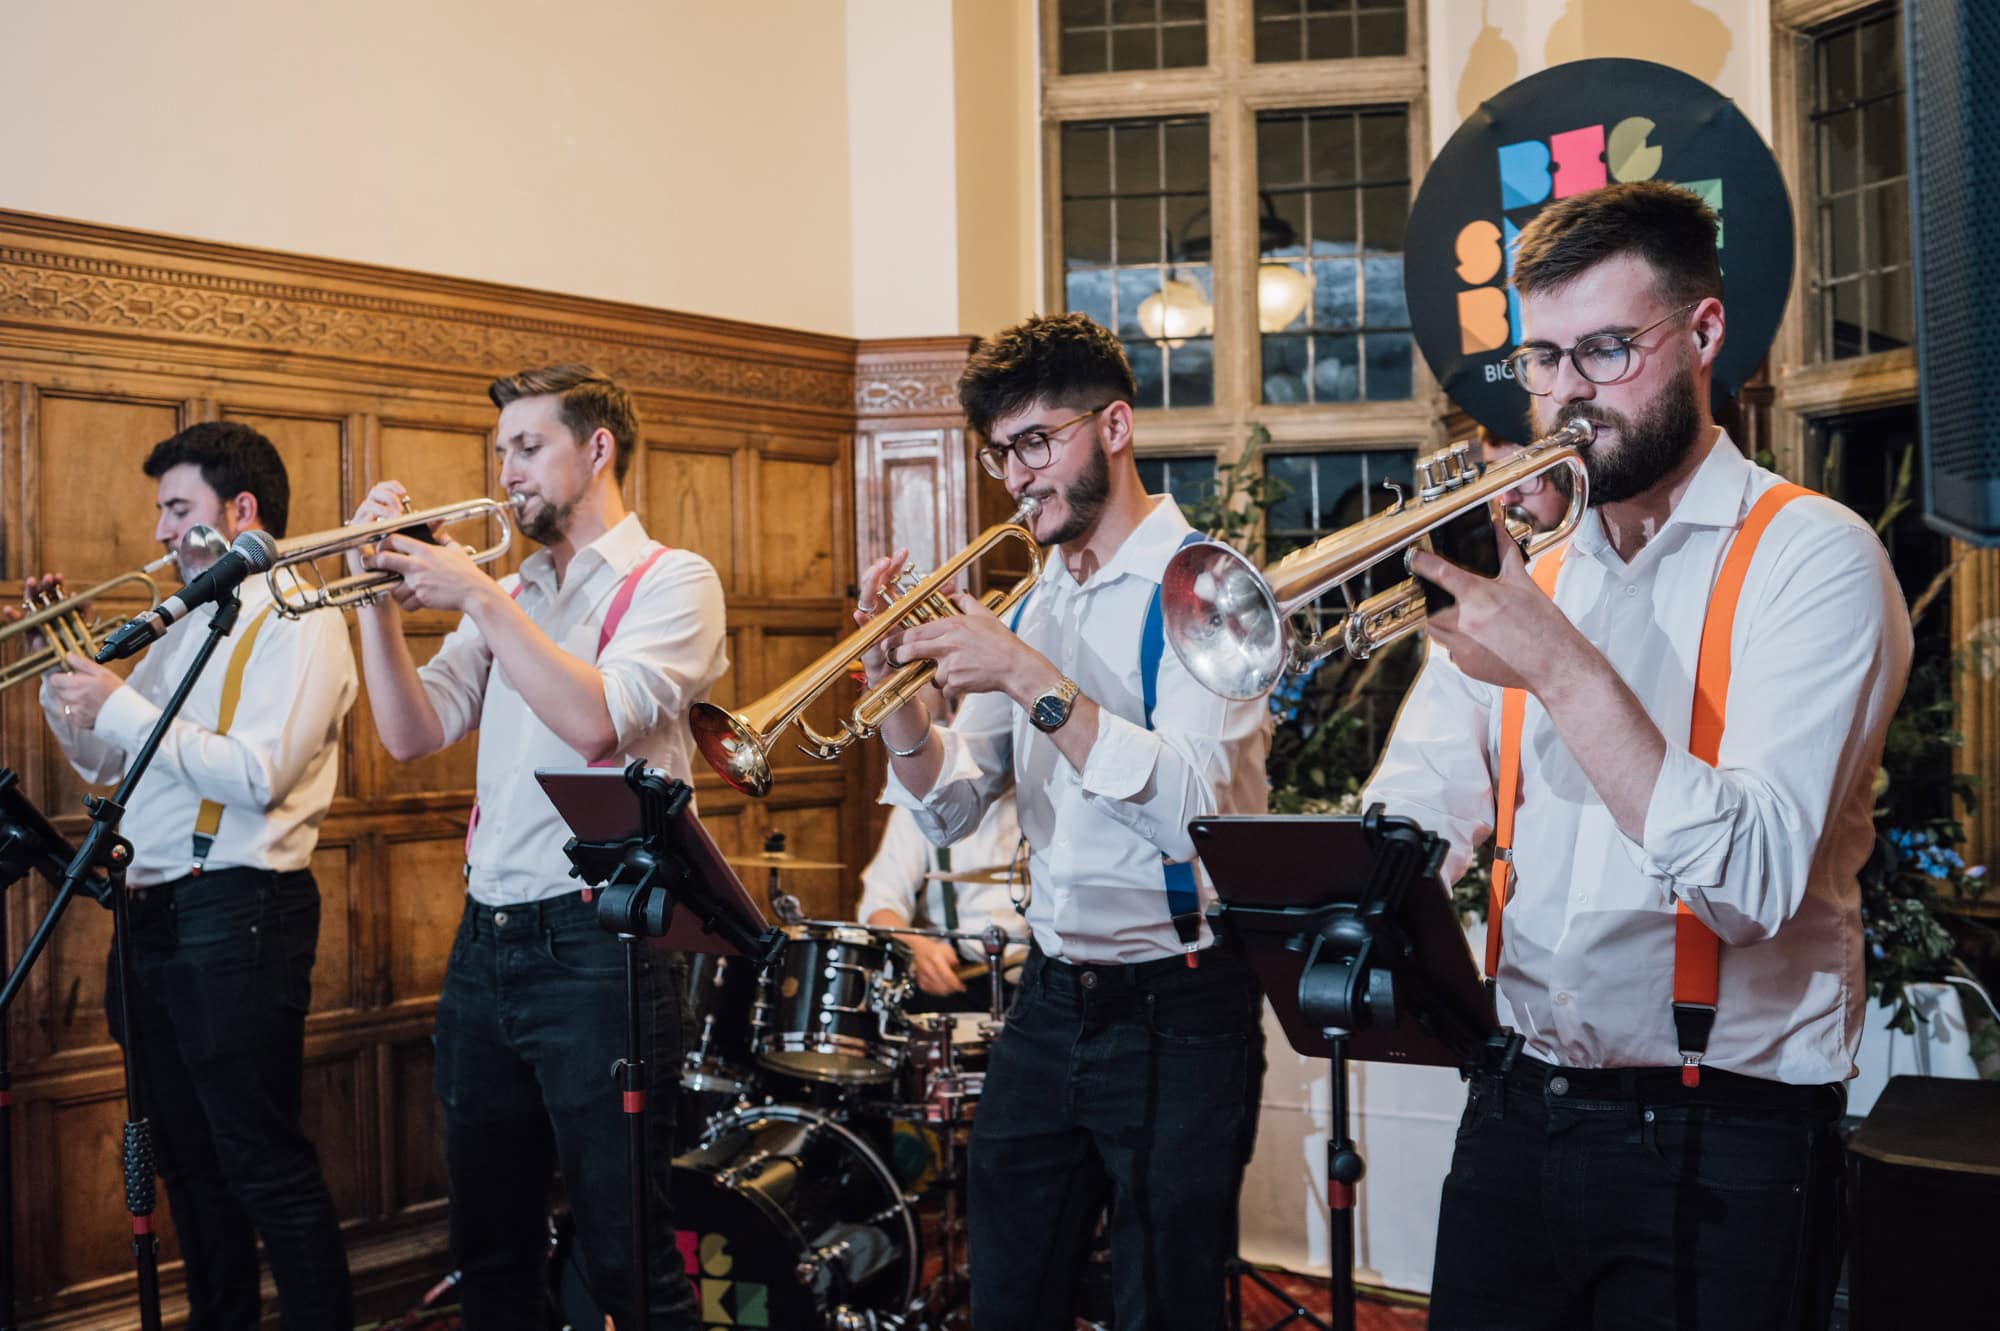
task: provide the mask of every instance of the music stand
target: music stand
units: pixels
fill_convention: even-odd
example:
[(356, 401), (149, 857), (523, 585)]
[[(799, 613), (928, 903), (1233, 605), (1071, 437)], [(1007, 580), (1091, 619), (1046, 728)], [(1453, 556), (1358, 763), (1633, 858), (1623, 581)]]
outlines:
[(747, 956), (767, 967), (783, 946), (785, 935), (769, 926), (691, 808), (692, 787), (636, 760), (623, 769), (539, 770), (534, 775), (574, 834), (563, 847), (573, 873), (596, 891), (598, 922), (624, 942), (628, 1052), (613, 1069), (627, 1123), (634, 1327), (646, 1331), (649, 1320), (646, 1229), (648, 1198), (645, 1131), (646, 1086), (641, 1029), (640, 946)]
[[(1214, 817), (1190, 823), (1191, 838), (1219, 896), (1210, 916), (1219, 933), (1239, 938), (1292, 1047), (1304, 1055), (1331, 1059), (1331, 1115), (1325, 1168), (1331, 1254), (1333, 1331), (1353, 1328), (1354, 1195), (1365, 1166), (1348, 1131), (1347, 1060), (1474, 1067), (1489, 1041), (1501, 1036), (1449, 898), (1436, 876), (1445, 848), (1444, 841), (1406, 818), (1387, 817), (1377, 804), (1360, 817)], [(1288, 1297), (1238, 1260), (1233, 1268), (1280, 1297)], [(1295, 1305), (1291, 1317), (1329, 1328)], [(1231, 1284), (1234, 1321), (1240, 1327), (1241, 1311)]]
[[(76, 849), (20, 790), (17, 774), (10, 769), (0, 767), (0, 891), (39, 869), (52, 884), (60, 886)], [(15, 1327), (15, 1278), (13, 1217), (12, 1128), (13, 1105), (10, 1052), (5, 1012), (0, 1010), (0, 1329)], [(4, 906), (0, 906), (0, 961), (5, 959), (8, 949)]]

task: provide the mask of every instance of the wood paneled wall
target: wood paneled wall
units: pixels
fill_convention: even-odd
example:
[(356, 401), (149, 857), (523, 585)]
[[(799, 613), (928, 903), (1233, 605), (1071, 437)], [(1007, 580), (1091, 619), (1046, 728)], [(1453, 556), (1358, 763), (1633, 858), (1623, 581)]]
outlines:
[[(495, 491), (486, 382), (494, 373), (567, 359), (594, 362), (636, 390), (645, 442), (628, 478), (629, 497), (655, 537), (710, 557), (727, 588), (731, 667), (716, 696), (732, 706), (770, 689), (849, 630), (857, 546), (894, 530), (855, 471), (855, 428), (862, 418), (870, 469), (923, 436), (939, 544), (963, 537), (964, 461), (951, 385), (965, 346), (863, 348), (853, 341), (0, 212), (0, 595), (17, 597), (25, 575), (59, 569), (74, 587), (136, 567), (154, 555), (152, 489), (139, 467), (149, 446), (191, 422), (225, 417), (254, 423), (276, 442), (291, 471), (293, 535), (338, 524), (372, 481), (394, 475), (427, 504)], [(461, 900), (460, 839), (472, 792), (473, 740), (419, 763), (394, 764), (376, 741), (363, 698), (345, 729), (339, 790), (314, 862), (325, 904), (307, 1047), (307, 1118), (344, 1220), (360, 1289), (387, 1291), (442, 1272), (443, 1169), (430, 1079), (432, 1010)], [(71, 909), (9, 1018), (17, 1081), (15, 1217), (23, 1320), (46, 1325), (129, 1321), (134, 1286), (117, 1169), (122, 1077), (100, 1010), (109, 916), (90, 904)], [(756, 848), (766, 830), (784, 829), (795, 851), (857, 866), (866, 859), (880, 757), (817, 765), (781, 745), (773, 795), (748, 802), (703, 773), (697, 787), (702, 814), (724, 848)], [(47, 736), (30, 687), (0, 697), (0, 761), (20, 771), (29, 795), (75, 830), (82, 789)], [(856, 897), (852, 870), (789, 883), (815, 916), (844, 912)], [(47, 905), (49, 886), (28, 880), (3, 903), (14, 951)], [(420, 657), (451, 627), (445, 616), (412, 621)], [(913, 513), (914, 482), (891, 507)]]

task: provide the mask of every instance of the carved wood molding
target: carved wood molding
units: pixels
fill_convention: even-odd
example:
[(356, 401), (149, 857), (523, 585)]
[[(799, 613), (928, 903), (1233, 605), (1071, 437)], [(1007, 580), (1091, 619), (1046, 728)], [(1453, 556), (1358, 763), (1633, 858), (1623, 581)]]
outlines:
[(929, 339), (898, 339), (862, 343), (856, 358), (853, 409), (864, 418), (903, 416), (961, 416), (956, 382), (976, 341), (968, 337)]
[[(645, 328), (646, 311), (627, 312), (607, 303), (602, 320), (588, 317), (588, 302), (562, 301), (584, 317), (561, 319), (522, 313), (522, 293), (464, 283), (442, 283), (436, 300), (326, 282), (286, 280), (284, 272), (221, 272), (164, 261), (144, 262), (0, 240), (0, 321), (31, 327), (188, 339), (237, 347), (490, 374), (496, 369), (582, 358), (639, 389), (849, 411), (854, 401), (851, 342), (709, 320), (732, 335), (721, 351), (711, 336), (698, 345), (678, 330)], [(356, 265), (355, 276), (364, 281), (372, 274)], [(483, 300), (453, 298), (462, 290)]]

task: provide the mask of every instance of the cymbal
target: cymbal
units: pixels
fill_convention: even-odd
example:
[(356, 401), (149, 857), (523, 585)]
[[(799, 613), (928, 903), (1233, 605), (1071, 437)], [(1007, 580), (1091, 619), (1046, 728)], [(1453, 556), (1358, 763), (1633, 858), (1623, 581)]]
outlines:
[(957, 883), (1005, 885), (1022, 879), (1026, 875), (1010, 865), (991, 866), (943, 871), (928, 871), (922, 875), (923, 881), (945, 881)]
[(786, 852), (761, 852), (746, 854), (724, 856), (725, 862), (738, 868), (789, 870), (838, 870), (845, 867), (843, 863), (808, 859)]

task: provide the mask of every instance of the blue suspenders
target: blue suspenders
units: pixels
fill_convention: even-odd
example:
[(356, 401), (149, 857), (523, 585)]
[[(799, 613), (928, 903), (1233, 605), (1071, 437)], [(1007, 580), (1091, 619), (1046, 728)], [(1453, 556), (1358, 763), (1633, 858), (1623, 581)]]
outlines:
[[(1201, 913), (1193, 862), (1173, 862), (1162, 857), (1162, 868), (1168, 908), (1180, 941), (1191, 955), (1198, 947)], [(1161, 588), (1156, 584), (1143, 624), (1140, 651), (1140, 668), (1145, 727), (1151, 731), (1157, 698), (1159, 669), (1165, 649)], [(1030, 596), (1024, 596), (1016, 607), (1008, 628), (1016, 634)], [(1206, 539), (1200, 532), (1190, 532), (1182, 543), (1183, 547)]]

